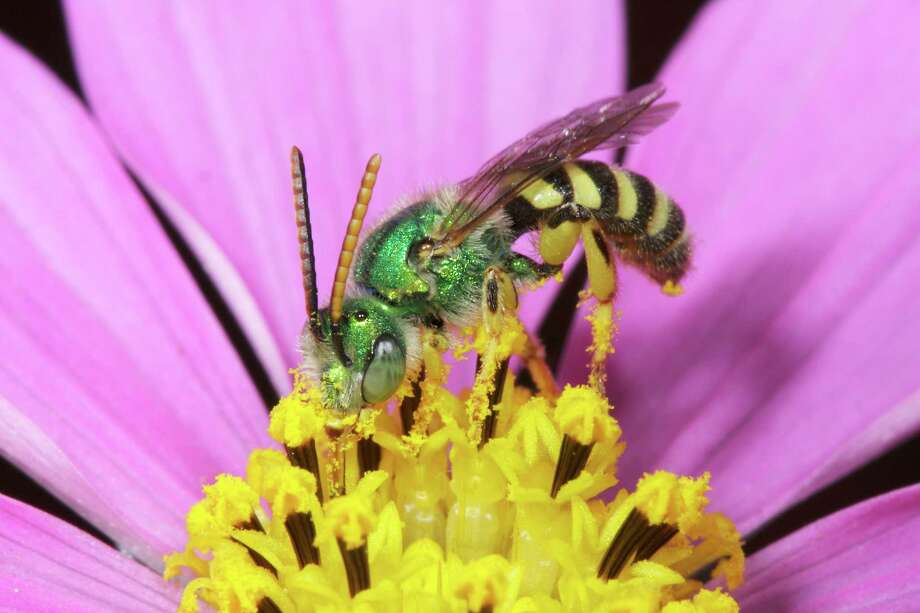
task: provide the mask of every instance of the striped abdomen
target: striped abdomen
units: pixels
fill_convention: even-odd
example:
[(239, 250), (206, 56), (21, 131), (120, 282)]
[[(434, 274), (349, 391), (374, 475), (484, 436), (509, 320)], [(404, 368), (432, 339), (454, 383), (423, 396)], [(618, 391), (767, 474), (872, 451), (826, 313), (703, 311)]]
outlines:
[(658, 283), (678, 283), (689, 267), (691, 254), (690, 238), (686, 230), (683, 212), (667, 195), (641, 175), (596, 161), (578, 160), (563, 165), (544, 179), (532, 184), (505, 208), (516, 236), (540, 229), (540, 254), (547, 263), (560, 264), (568, 258), (581, 236), (584, 240), (590, 271), (592, 254), (597, 261), (596, 270), (603, 259), (614, 273), (605, 236), (610, 239), (622, 259), (637, 266)]

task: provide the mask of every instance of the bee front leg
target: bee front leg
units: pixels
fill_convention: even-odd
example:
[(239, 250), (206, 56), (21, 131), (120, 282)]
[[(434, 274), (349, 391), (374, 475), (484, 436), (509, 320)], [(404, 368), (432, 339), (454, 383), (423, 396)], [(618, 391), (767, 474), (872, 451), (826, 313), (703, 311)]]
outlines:
[(467, 402), (467, 412), (470, 423), (469, 439), (482, 446), (494, 435), (497, 417), (506, 389), (510, 358), (526, 336), (517, 317), (518, 298), (511, 276), (499, 267), (489, 267), (484, 276), (481, 303), (481, 323), (474, 339), (474, 346), (478, 354), (476, 375), (473, 387)]
[(538, 286), (553, 277), (560, 274), (563, 266), (537, 262), (526, 256), (517, 253), (513, 253), (504, 262), (505, 269), (508, 270), (512, 278), (519, 284), (530, 286)]
[[(541, 395), (549, 399), (555, 399), (559, 393), (551, 370), (545, 360), (545, 352), (541, 343), (530, 331), (526, 331), (526, 340), (519, 354), (524, 363), (533, 384)], [(562, 266), (537, 262), (526, 256), (516, 253), (512, 253), (505, 263), (506, 268), (519, 284), (534, 286), (538, 286), (562, 272)]]

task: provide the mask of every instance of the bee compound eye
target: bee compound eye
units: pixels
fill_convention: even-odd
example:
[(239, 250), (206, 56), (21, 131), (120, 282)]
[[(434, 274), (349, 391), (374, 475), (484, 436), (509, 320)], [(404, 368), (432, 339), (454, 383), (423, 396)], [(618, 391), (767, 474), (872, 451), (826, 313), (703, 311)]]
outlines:
[(417, 262), (421, 259), (429, 257), (434, 247), (434, 241), (430, 238), (427, 237), (414, 242), (409, 249), (408, 257), (409, 261)]
[(385, 401), (393, 395), (402, 382), (405, 374), (405, 356), (395, 338), (389, 334), (382, 334), (375, 342), (372, 357), (365, 370), (362, 382), (362, 396), (366, 403), (374, 404)]

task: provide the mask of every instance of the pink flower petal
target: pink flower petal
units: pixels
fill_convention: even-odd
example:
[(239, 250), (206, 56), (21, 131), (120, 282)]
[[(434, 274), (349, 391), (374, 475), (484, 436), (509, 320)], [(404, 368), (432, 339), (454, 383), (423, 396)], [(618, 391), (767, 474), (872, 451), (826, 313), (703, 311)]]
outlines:
[[(623, 274), (620, 304), (624, 315), (612, 368), (611, 393), (631, 445), (623, 460), (626, 481), (655, 466), (693, 472), (712, 469), (715, 499), (746, 530), (893, 445), (920, 427), (920, 321), (916, 316), (920, 302), (920, 207), (916, 206), (920, 189), (920, 106), (910, 103), (920, 95), (920, 42), (913, 27), (920, 15), (917, 3), (838, 2), (820, 6), (787, 1), (765, 3), (721, 2), (710, 5), (677, 51), (661, 77), (683, 109), (637, 148), (629, 166), (650, 176), (684, 205), (696, 238), (696, 268), (685, 281), (686, 295), (672, 301), (635, 273)], [(571, 342), (568, 363), (581, 363), (588, 330), (583, 323)], [(566, 371), (569, 377), (581, 376), (578, 368)]]
[[(263, 327), (251, 309), (241, 318), (260, 353), (277, 375), (295, 361), (295, 340), (304, 320), (290, 188), (288, 153), (293, 143), (305, 150), (322, 296), (331, 284), (335, 258), (366, 159), (377, 150), (384, 158), (372, 216), (381, 214), (398, 195), (441, 180), (458, 180), (471, 173), (491, 154), (545, 120), (622, 88), (623, 50), (621, 9), (614, 3), (597, 0), (573, 9), (565, 4), (520, 1), (493, 6), (461, 3), (447, 5), (424, 2), (335, 4), (292, 2), (107, 4), (68, 3), (67, 12), (81, 78), (96, 113), (120, 152), (157, 195), (166, 197), (169, 212), (187, 211), (183, 217), (214, 237), (208, 259), (231, 265), (246, 285), (223, 290), (239, 313), (238, 301), (247, 287), (267, 322)], [(270, 330), (273, 340), (262, 338), (259, 327)]]
[(865, 502), (824, 519), (789, 536), (753, 556), (747, 565), (746, 582), (737, 596), (744, 611), (884, 611), (888, 613), (916, 611), (920, 590), (917, 580), (920, 569), (920, 487), (915, 485)]
[(0, 609), (37, 612), (54, 611), (171, 611), (177, 608), (179, 594), (178, 589), (164, 582), (159, 575), (70, 525), (18, 501), (0, 495)]
[(221, 471), (241, 471), (250, 448), (267, 443), (265, 412), (249, 378), (192, 279), (128, 177), (111, 154), (85, 110), (44, 68), (5, 38), (0, 38), (0, 80), (11, 85), (0, 99), (0, 123), (5, 126), (0, 148), (0, 240), (5, 254), (0, 263), (0, 452), (136, 556), (157, 565), (163, 552), (183, 544), (183, 514), (200, 494), (200, 485)]

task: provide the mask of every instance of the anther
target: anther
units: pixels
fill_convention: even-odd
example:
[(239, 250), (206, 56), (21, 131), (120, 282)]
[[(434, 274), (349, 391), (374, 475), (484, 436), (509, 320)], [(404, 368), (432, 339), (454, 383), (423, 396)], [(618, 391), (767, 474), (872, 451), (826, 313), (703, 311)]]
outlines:
[(281, 613), (282, 610), (278, 606), (272, 599), (266, 596), (261, 599), (258, 604), (257, 609), (258, 613)]
[(593, 443), (586, 445), (580, 443), (570, 435), (564, 434), (556, 466), (551, 492), (551, 497), (555, 498), (561, 487), (579, 475), (586, 465), (593, 447)]
[(327, 505), (326, 516), (336, 538), (343, 561), (348, 581), (350, 594), (354, 597), (359, 592), (370, 587), (370, 571), (367, 544), (367, 536), (377, 522), (371, 501), (358, 493), (336, 498)]
[[(277, 576), (277, 570), (266, 558), (250, 547), (236, 538), (230, 537), (234, 542), (245, 547), (250, 557), (255, 564), (271, 572)], [(260, 532), (265, 532), (263, 527), (255, 515), (252, 515), (248, 521), (239, 523), (236, 528), (242, 530), (248, 530)]]
[(355, 549), (348, 549), (345, 543), (341, 539), (337, 539), (338, 544), (343, 560), (348, 582), (350, 595), (353, 597), (360, 592), (370, 587), (370, 573), (367, 547), (366, 543)]
[(357, 456), (359, 468), (359, 474), (363, 477), (366, 472), (377, 470), (380, 464), (381, 458), (381, 447), (376, 442), (369, 438), (361, 438), (357, 444)]
[[(501, 404), (506, 381), (509, 370), (509, 366), (510, 358), (506, 358), (500, 362), (494, 381), (494, 386), (488, 396), (488, 411), (483, 421), (479, 447), (482, 448), (494, 435), (497, 424), (498, 408)], [(481, 366), (481, 357), (477, 359), (477, 373)]]
[(315, 492), (320, 503), (324, 502), (322, 483), (315, 440), (311, 439), (297, 447), (285, 446), (287, 456), (292, 465), (309, 471), (316, 479), (317, 487)]
[(637, 509), (633, 508), (614, 537), (599, 565), (597, 575), (601, 579), (609, 580), (617, 577), (628, 564), (650, 558), (678, 532), (677, 528), (666, 523), (651, 525), (643, 513)]
[(311, 513), (305, 512), (297, 512), (289, 515), (285, 520), (285, 526), (298, 559), (299, 567), (302, 568), (309, 564), (320, 564), (320, 553), (314, 544), (316, 530)]
[(420, 404), (422, 395), (421, 384), (425, 376), (425, 369), (423, 365), (417, 379), (411, 382), (411, 393), (403, 398), (400, 404), (399, 411), (403, 432), (406, 436), (410, 434), (415, 422), (415, 413)]
[(595, 443), (615, 443), (620, 434), (619, 426), (608, 413), (610, 407), (605, 397), (598, 390), (586, 387), (575, 388), (567, 386), (557, 401), (554, 417), (564, 435), (560, 449), (550, 496), (555, 497), (560, 489), (567, 483), (578, 476), (586, 466)]

